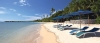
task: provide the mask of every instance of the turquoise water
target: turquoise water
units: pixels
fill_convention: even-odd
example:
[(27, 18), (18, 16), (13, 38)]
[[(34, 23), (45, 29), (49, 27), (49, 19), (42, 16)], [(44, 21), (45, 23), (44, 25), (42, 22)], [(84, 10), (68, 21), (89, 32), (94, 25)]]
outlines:
[[(35, 36), (37, 31), (40, 27), (40, 25), (43, 23), (31, 22), (0, 22), (0, 43), (31, 43), (27, 41), (34, 40), (31, 38), (37, 37)], [(32, 41), (32, 43), (33, 43), (33, 42)]]

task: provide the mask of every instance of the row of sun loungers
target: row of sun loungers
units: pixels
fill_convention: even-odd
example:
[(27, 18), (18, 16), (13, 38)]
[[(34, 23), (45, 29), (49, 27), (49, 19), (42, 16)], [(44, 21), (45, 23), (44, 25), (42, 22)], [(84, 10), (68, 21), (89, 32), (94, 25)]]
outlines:
[[(87, 31), (85, 30), (89, 28), (90, 27), (86, 26), (81, 29), (74, 29), (69, 32), (71, 35), (76, 35), (76, 37), (80, 38), (81, 36), (85, 37), (85, 34), (92, 33), (96, 36), (96, 33), (94, 33), (100, 29), (100, 28), (93, 27), (95, 28), (92, 29)], [(55, 25), (53, 26), (59, 30), (63, 31), (65, 28), (71, 28), (72, 25), (70, 25), (62, 26), (61, 24), (59, 25)]]

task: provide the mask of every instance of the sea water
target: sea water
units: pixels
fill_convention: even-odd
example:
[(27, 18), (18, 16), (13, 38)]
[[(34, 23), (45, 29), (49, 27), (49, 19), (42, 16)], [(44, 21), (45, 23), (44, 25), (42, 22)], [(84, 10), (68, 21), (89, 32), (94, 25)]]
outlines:
[(34, 22), (0, 22), (0, 43), (34, 43), (34, 39), (40, 34), (37, 34), (38, 29), (39, 30), (42, 23)]

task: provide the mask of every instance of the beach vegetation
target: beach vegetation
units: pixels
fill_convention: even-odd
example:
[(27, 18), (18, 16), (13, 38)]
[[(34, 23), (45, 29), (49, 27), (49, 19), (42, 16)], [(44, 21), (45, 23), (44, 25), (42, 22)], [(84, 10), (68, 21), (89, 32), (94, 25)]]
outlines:
[[(75, 12), (79, 10), (88, 10), (94, 12), (94, 15), (96, 15), (96, 21), (100, 22), (99, 21), (100, 14), (97, 13), (100, 12), (100, 0), (73, 0), (68, 4), (70, 5), (67, 5), (64, 9), (57, 11), (56, 12), (57, 13), (52, 13), (55, 12), (55, 8), (54, 10), (53, 6), (50, 11), (52, 11), (50, 13), (50, 17), (41, 19), (42, 22), (47, 22), (48, 21), (49, 22), (54, 20), (51, 20), (55, 17), (62, 15), (64, 15), (68, 14), (72, 12)], [(52, 14), (52, 15), (51, 16), (51, 14)], [(85, 16), (84, 17), (85, 19)], [(77, 18), (77, 17), (76, 16), (76, 18)]]
[(96, 22), (94, 23), (99, 24), (100, 24), (100, 16), (96, 18)]

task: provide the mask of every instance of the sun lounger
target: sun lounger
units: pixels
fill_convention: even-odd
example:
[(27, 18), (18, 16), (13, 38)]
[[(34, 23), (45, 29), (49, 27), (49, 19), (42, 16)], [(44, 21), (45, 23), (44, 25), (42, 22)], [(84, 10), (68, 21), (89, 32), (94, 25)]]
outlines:
[(95, 34), (96, 37), (96, 34), (95, 32), (99, 30), (100, 28), (94, 28), (88, 31), (82, 31), (76, 34), (76, 37), (81, 37), (83, 35), (84, 38), (85, 34), (90, 33), (91, 33)]
[(63, 24), (59, 24), (57, 25), (53, 25), (54, 28), (57, 28), (61, 26)]
[(68, 28), (72, 26), (73, 25), (68, 25), (64, 26), (61, 26), (57, 29), (62, 31), (66, 28)]
[(79, 31), (84, 31), (88, 28), (90, 28), (86, 26), (81, 29), (74, 29), (71, 31), (70, 32), (71, 35), (75, 34)]

